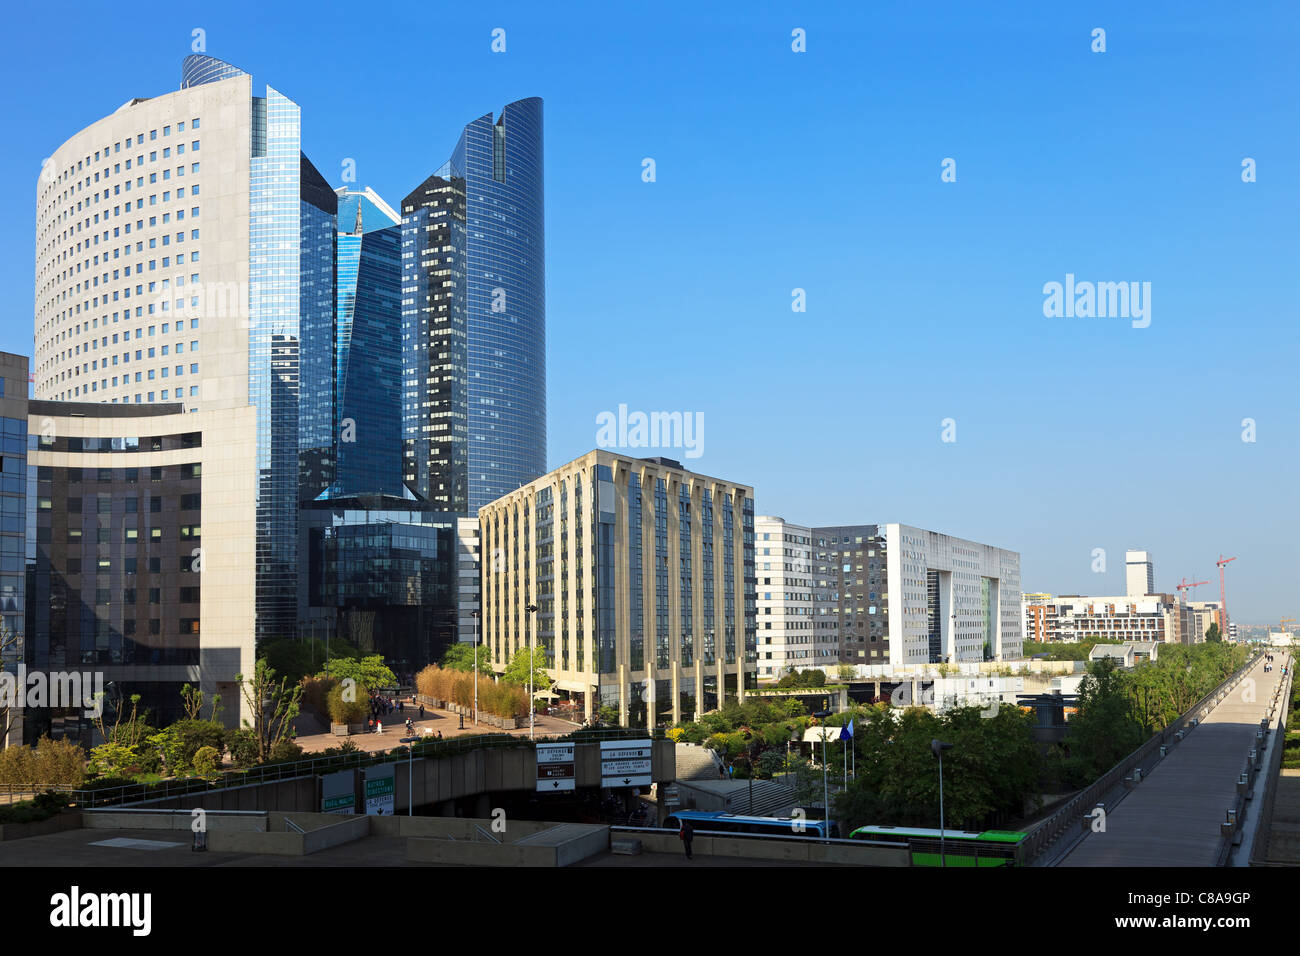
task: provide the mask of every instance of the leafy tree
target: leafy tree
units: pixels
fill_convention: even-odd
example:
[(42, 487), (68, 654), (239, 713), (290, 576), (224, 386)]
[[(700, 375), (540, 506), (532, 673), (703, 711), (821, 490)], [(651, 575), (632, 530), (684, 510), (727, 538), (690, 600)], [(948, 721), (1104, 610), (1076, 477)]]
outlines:
[(219, 757), (224, 747), (226, 728), (214, 721), (187, 719), (175, 723), (147, 739), (148, 745), (163, 755), (167, 772), (173, 775), (185, 775), (192, 769), (196, 752), (205, 747), (215, 748)]
[[(512, 657), (502, 676), (503, 681), (527, 687), (529, 683), (529, 648), (521, 646)], [(547, 691), (551, 685), (551, 680), (547, 673), (545, 653), (543, 647), (532, 648), (533, 674), (534, 691)]]
[(187, 719), (194, 721), (199, 720), (203, 704), (206, 697), (210, 706), (209, 722), (216, 722), (221, 711), (221, 698), (220, 694), (214, 694), (209, 697), (200, 690), (186, 683), (181, 687), (181, 694)]
[(397, 682), (396, 676), (383, 662), (383, 656), (376, 655), (357, 659), (344, 658), (331, 660), (329, 664), (318, 676), (328, 677), (343, 681), (353, 680), (355, 687), (372, 693), (384, 688), (394, 686)]
[(193, 759), (193, 769), (197, 775), (209, 779), (218, 776), (220, 771), (221, 755), (220, 751), (213, 747), (205, 746), (198, 750)]
[[(1091, 663), (1088, 675), (1081, 681), (1078, 711), (1069, 722), (1066, 740), (1069, 756), (1065, 764), (1069, 782), (1080, 785), (1099, 777), (1140, 745), (1148, 737), (1140, 720), (1135, 714), (1130, 690), (1132, 678), (1119, 669), (1113, 659), (1102, 659)], [(1171, 686), (1166, 682), (1160, 693), (1171, 693)]]
[(362, 657), (362, 652), (343, 638), (335, 636), (327, 642), (323, 640), (286, 638), (265, 643), (258, 651), (259, 658), (265, 658), (272, 669), (287, 679), (290, 685), (298, 684), (303, 677), (314, 675), (329, 662), (340, 659), (357, 660)]
[(761, 779), (771, 779), (774, 775), (783, 771), (786, 765), (787, 755), (782, 751), (774, 749), (768, 749), (763, 752), (756, 763), (756, 775)]
[[(241, 673), (235, 678), (253, 715), (253, 722), (243, 721), (244, 729), (250, 731), (256, 746), (257, 759), (260, 763), (268, 760), (274, 747), (282, 741), (291, 739), (294, 734), (293, 722), (299, 714), (302, 689), (301, 685), (290, 688), (285, 678), (275, 682), (275, 672), (263, 658), (256, 662), (254, 675), (247, 681)], [(235, 757), (235, 749), (232, 745), (231, 752)]]
[(491, 664), (491, 649), (482, 645), (476, 646), (466, 642), (459, 642), (449, 645), (442, 658), (442, 668), (467, 673), (475, 670), (475, 658), (477, 658), (477, 670), (480, 675), (490, 676), (494, 673)]
[(1208, 642), (1222, 642), (1222, 633), (1216, 620), (1210, 624), (1205, 633), (1205, 640)]

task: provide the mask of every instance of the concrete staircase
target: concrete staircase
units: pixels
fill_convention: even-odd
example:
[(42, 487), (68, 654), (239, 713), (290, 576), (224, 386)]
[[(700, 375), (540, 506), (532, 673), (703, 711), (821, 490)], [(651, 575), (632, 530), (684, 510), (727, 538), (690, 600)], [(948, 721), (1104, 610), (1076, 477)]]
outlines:
[(737, 787), (735, 792), (727, 796), (727, 813), (760, 816), (788, 816), (795, 805), (794, 789), (772, 780), (753, 780), (753, 797), (751, 810), (749, 785), (748, 781), (736, 781)]
[(719, 761), (712, 751), (699, 745), (679, 743), (675, 744), (676, 780), (719, 780)]

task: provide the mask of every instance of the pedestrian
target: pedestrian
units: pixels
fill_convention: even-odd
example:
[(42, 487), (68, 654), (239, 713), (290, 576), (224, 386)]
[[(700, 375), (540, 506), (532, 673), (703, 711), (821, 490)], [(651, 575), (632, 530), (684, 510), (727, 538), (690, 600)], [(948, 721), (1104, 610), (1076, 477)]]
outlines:
[(377, 721), (377, 731), (381, 736), (383, 733), (382, 720)]
[(425, 709), (422, 703), (419, 707), (419, 719), (423, 720), (425, 717)]
[(679, 836), (683, 843), (686, 859), (689, 860), (693, 859), (692, 854), (693, 828), (688, 820), (683, 820), (679, 832)]

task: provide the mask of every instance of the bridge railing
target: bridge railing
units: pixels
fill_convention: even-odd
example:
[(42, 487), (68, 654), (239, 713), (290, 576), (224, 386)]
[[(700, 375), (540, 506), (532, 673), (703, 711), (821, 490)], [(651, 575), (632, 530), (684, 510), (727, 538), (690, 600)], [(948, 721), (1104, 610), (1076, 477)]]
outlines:
[[(241, 770), (226, 771), (214, 779), (180, 778), (153, 783), (70, 790), (60, 786), (34, 789), (33, 794), (50, 788), (65, 794), (79, 807), (91, 808), (192, 795), (218, 789), (273, 782), (417, 758), (441, 758), (483, 749), (532, 748), (535, 741), (517, 735), (495, 733), (422, 741), (412, 745), (401, 745), (390, 751), (363, 751), (261, 765)], [(666, 739), (663, 730), (648, 731), (623, 728), (589, 728), (562, 735), (543, 738), (549, 741), (573, 739), (577, 743), (611, 740)], [(414, 754), (408, 754), (408, 746), (414, 749)]]
[[(1284, 756), (1293, 678), (1293, 669), (1288, 658), (1287, 677), (1276, 686), (1266, 719), (1271, 723), (1273, 717), (1277, 715), (1277, 726), (1273, 730), (1272, 750), (1255, 783), (1256, 789), (1262, 779), (1264, 786), (1264, 795), (1258, 806), (1258, 820), (1248, 862), (1251, 866), (1265, 863), (1269, 857), (1272, 815), (1276, 788), (1282, 761)], [(1220, 856), (1225, 862), (1231, 851), (1233, 838), (1226, 834)], [(1245, 811), (1244, 797), (1239, 806), (1237, 826), (1244, 822)]]
[(1189, 709), (1183, 715), (1126, 757), (1037, 826), (1019, 846), (1019, 865), (1030, 865), (1067, 833), (1078, 829), (1090, 821), (1083, 814), (1090, 811), (1110, 792), (1121, 785), (1126, 778), (1132, 779), (1134, 770), (1141, 769), (1144, 773), (1153, 766), (1235, 688), (1257, 663), (1260, 654), (1255, 654), (1236, 672)]

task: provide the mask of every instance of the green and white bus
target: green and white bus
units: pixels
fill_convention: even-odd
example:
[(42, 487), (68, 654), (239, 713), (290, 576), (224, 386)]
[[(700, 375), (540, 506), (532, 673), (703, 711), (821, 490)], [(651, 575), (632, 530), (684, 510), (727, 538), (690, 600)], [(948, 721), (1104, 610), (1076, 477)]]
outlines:
[(942, 861), (941, 856), (941, 831), (936, 829), (894, 826), (863, 826), (853, 831), (849, 838), (877, 842), (904, 844), (910, 848), (912, 866), (1003, 867), (1016, 865), (1018, 846), (1028, 835), (1022, 832), (993, 830), (983, 831), (944, 830), (942, 834)]

